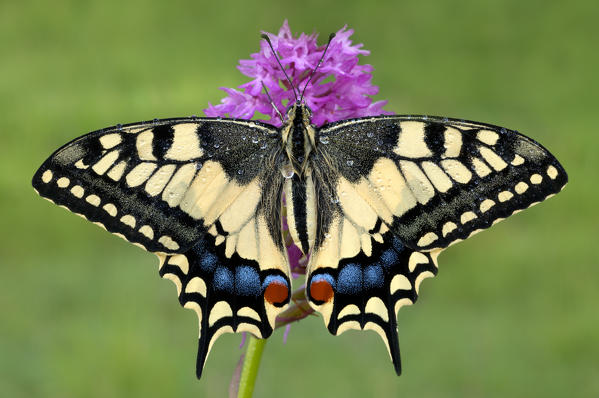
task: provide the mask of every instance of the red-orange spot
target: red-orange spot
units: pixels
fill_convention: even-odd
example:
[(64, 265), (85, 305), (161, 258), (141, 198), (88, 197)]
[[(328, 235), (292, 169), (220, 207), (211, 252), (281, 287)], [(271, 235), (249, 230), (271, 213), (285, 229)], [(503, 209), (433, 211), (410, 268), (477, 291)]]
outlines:
[(266, 288), (264, 292), (264, 298), (270, 303), (274, 305), (282, 304), (288, 299), (289, 293), (287, 286), (277, 281), (272, 281)]
[(321, 279), (322, 280), (313, 281), (310, 285), (310, 294), (311, 298), (315, 301), (324, 302), (328, 302), (333, 298), (334, 294), (333, 289), (331, 285), (327, 280)]

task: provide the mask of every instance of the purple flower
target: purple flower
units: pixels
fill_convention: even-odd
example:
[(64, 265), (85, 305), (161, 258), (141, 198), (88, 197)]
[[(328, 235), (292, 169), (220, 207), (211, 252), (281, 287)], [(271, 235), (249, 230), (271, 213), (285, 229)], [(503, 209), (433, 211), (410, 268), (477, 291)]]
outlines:
[[(378, 87), (372, 85), (371, 80), (372, 65), (359, 65), (359, 55), (368, 55), (370, 51), (362, 50), (362, 44), (352, 45), (350, 38), (354, 31), (345, 27), (338, 31), (331, 42), (325, 58), (307, 88), (308, 78), (322, 56), (325, 46), (317, 46), (317, 34), (308, 35), (301, 33), (297, 38), (292, 35), (288, 24), (285, 20), (277, 35), (268, 34), (284, 68), (295, 86), (300, 92), (305, 89), (304, 100), (313, 112), (313, 124), (319, 125), (343, 119), (391, 113), (382, 109), (387, 101), (372, 102), (370, 96), (378, 94)], [(250, 119), (258, 112), (270, 117), (267, 122), (277, 126), (282, 125), (261, 84), (264, 84), (279, 111), (284, 114), (287, 106), (295, 101), (295, 95), (266, 41), (262, 40), (260, 44), (260, 51), (252, 54), (250, 60), (240, 60), (238, 70), (253, 79), (237, 88), (241, 89), (220, 88), (228, 94), (218, 105), (210, 105), (204, 111), (207, 116)]]

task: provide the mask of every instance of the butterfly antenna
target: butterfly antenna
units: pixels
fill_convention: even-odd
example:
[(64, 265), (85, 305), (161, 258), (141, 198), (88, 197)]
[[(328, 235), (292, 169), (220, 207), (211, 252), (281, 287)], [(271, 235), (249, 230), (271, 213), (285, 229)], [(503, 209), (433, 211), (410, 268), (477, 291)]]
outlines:
[(317, 70), (323, 61), (327, 51), (333, 38), (335, 37), (335, 33), (331, 33), (329, 37), (328, 41), (322, 56), (321, 57), (316, 66), (313, 70), (301, 94), (300, 98), (300, 102), (303, 100), (304, 94), (314, 75)]
[(282, 123), (283, 123), (284, 120), (282, 115), (274, 103), (270, 95), (269, 94), (268, 90), (264, 83), (261, 81), (262, 86), (271, 105), (274, 110), (279, 117)]
[(287, 74), (280, 61), (277, 55), (269, 38), (266, 34), (262, 34), (261, 37), (266, 40), (271, 49), (276, 60), (284, 74), (292, 89), (294, 94), (294, 95), (296, 102), (298, 97), (297, 95), (298, 93), (296, 89), (291, 80)]

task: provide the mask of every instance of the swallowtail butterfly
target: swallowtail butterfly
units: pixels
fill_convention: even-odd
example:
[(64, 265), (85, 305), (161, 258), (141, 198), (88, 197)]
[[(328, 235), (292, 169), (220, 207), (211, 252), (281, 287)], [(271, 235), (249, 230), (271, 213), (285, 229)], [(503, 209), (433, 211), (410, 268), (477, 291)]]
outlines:
[(318, 127), (311, 124), (311, 110), (299, 99), (288, 108), (282, 127), (246, 120), (189, 117), (149, 121), (102, 129), (77, 138), (54, 152), (33, 176), (33, 185), (39, 194), (159, 257), (161, 276), (175, 282), (180, 304), (198, 313), (200, 331), (196, 373), (200, 378), (205, 360), (216, 338), (227, 332), (249, 332), (262, 339), (271, 336), (276, 318), (290, 302), (291, 283), (288, 257), (282, 236), (282, 200), (285, 195), (289, 233), (304, 253), (310, 255), (305, 292), (311, 306), (321, 314), (328, 329), (334, 336), (350, 329), (376, 331), (384, 341), (398, 375), (401, 371), (396, 315), (400, 307), (415, 303), (422, 280), (437, 274), (437, 257), (443, 249), (559, 192), (567, 182), (567, 174), (557, 160), (539, 143), (515, 131), (483, 123), (427, 116), (379, 116), (345, 120)]

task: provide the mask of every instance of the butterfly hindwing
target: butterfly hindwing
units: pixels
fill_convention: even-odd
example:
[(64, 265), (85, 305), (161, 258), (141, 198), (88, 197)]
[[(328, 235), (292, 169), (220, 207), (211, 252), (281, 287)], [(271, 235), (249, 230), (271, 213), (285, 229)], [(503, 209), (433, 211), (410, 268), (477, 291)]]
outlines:
[[(397, 330), (397, 312), (402, 306), (413, 304), (417, 299), (419, 286), (423, 279), (437, 275), (436, 253), (417, 252), (407, 247), (389, 231), (381, 235), (380, 242), (373, 239), (369, 255), (361, 251), (355, 256), (342, 259), (332, 266), (323, 266), (321, 253), (317, 252), (311, 265), (307, 285), (307, 296), (312, 306), (322, 314), (328, 330), (334, 335), (338, 335), (347, 330), (373, 330), (383, 339), (391, 358), (397, 373), (401, 374), (401, 363)], [(341, 235), (327, 238), (331, 241), (336, 240), (340, 246), (344, 244)]]
[(215, 340), (223, 333), (248, 332), (260, 338), (267, 338), (272, 333), (275, 319), (281, 308), (289, 302), (290, 282), (286, 273), (276, 268), (261, 269), (258, 261), (245, 259), (235, 252), (232, 256), (227, 256), (224, 245), (215, 245), (215, 237), (209, 234), (202, 237), (185, 253), (163, 256), (160, 263), (160, 275), (173, 281), (177, 287), (180, 304), (196, 312), (199, 320), (199, 339), (196, 372), (199, 379), (206, 359)]
[(111, 232), (158, 255), (161, 263), (160, 274), (176, 283), (181, 304), (196, 311), (200, 320), (200, 338), (197, 372), (199, 378), (206, 357), (215, 339), (222, 333), (248, 331), (263, 339), (269, 336), (273, 329), (275, 317), (289, 301), (290, 287), (288, 259), (283, 243), (280, 223), (282, 176), (273, 164), (279, 150), (277, 130), (273, 127), (247, 121), (189, 118), (162, 120), (115, 127), (94, 132), (73, 141), (55, 152), (40, 168), (33, 178), (33, 184), (40, 195), (102, 226)]

